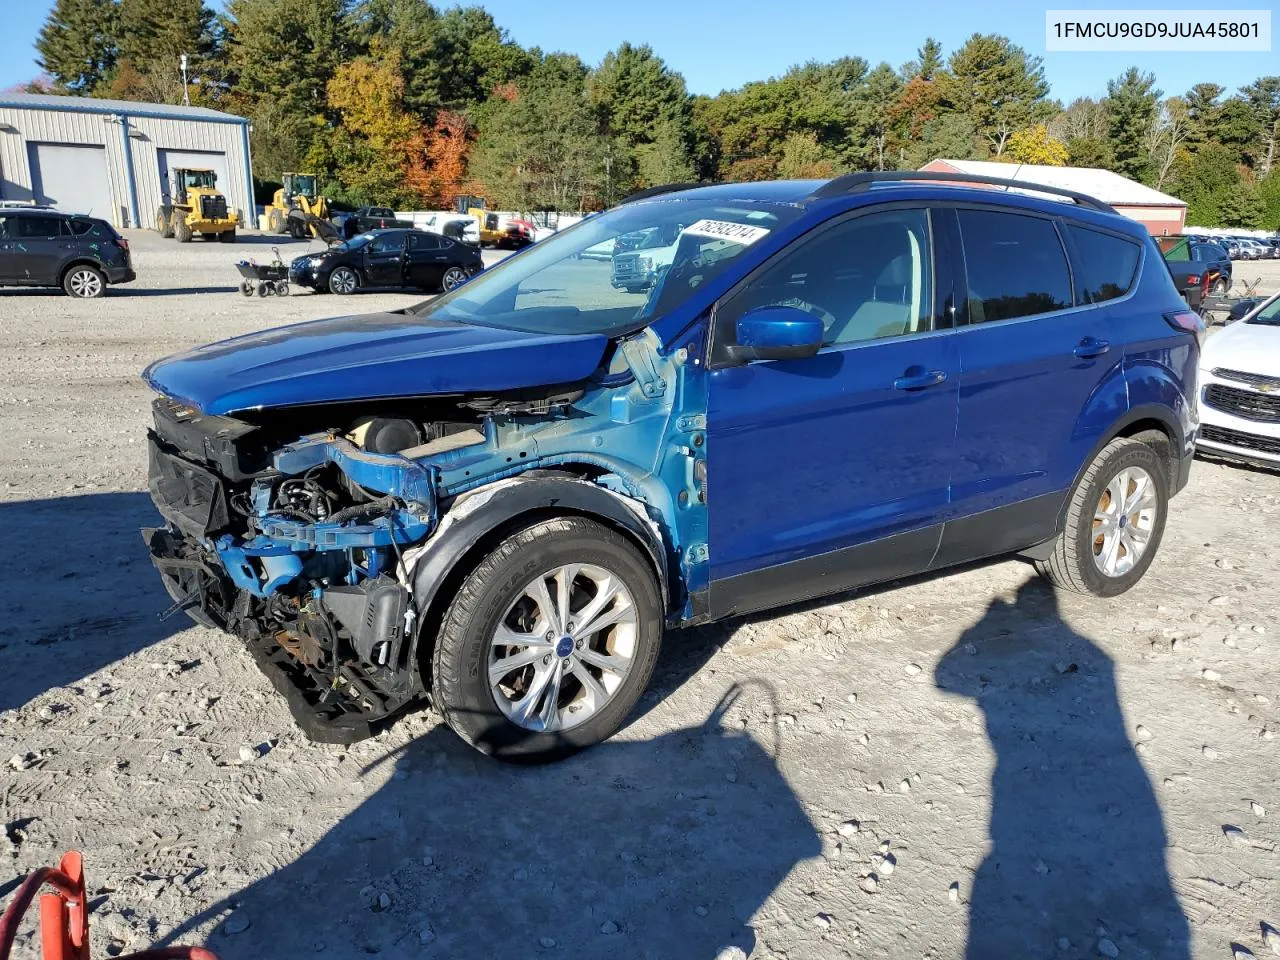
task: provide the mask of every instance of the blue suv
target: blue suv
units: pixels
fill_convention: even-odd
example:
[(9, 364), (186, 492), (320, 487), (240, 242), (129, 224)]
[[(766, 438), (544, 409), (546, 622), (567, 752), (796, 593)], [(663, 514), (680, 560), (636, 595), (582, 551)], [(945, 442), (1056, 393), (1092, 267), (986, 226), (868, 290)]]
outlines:
[[(1011, 181), (931, 174), (855, 174), (831, 180), (654, 188), (530, 248), (440, 297), (404, 310), (298, 324), (205, 346), (152, 364), (143, 375), (158, 392), (150, 441), (150, 490), (166, 524), (143, 533), (177, 610), (238, 636), (274, 679), (306, 732), (316, 739), (353, 741), (410, 704), (429, 699), (458, 734), (483, 751), (510, 760), (550, 760), (611, 736), (622, 724), (651, 677), (664, 629), (726, 618), (1002, 554), (1023, 556), (1059, 587), (1109, 598), (1131, 588), (1154, 560), (1171, 498), (1186, 484), (1197, 430), (1194, 384), (1203, 325), (1180, 298), (1158, 249), (1142, 227), (1088, 196)], [(609, 258), (619, 238), (657, 230), (674, 238), (648, 288), (617, 288)]]

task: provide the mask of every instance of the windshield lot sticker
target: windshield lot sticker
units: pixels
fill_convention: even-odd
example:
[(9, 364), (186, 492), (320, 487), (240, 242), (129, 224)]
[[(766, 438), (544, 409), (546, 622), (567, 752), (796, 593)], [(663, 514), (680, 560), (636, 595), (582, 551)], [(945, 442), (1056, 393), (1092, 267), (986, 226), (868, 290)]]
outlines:
[(734, 222), (709, 219), (702, 219), (685, 228), (683, 232), (687, 234), (727, 240), (744, 245), (753, 243), (765, 236), (770, 232), (767, 228), (742, 224)]

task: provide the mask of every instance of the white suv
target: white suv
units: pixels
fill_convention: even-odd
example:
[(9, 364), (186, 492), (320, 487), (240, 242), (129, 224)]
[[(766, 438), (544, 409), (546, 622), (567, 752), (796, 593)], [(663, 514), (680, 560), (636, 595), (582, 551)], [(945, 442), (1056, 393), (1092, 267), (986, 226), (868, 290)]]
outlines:
[(1280, 293), (1265, 301), (1242, 319), (1209, 339), (1202, 352), (1200, 364), (1200, 428), (1197, 449), (1206, 453), (1254, 463), (1280, 467)]

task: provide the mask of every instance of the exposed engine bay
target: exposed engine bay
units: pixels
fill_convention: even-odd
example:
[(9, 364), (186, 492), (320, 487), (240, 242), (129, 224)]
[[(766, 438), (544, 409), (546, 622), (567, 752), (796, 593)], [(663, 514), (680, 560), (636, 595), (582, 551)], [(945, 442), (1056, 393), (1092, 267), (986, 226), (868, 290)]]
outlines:
[[(680, 505), (705, 503), (705, 469), (697, 466), (703, 417), (677, 417), (673, 391), (655, 388), (659, 370), (646, 350), (643, 379), (633, 376), (619, 356), (621, 371), (590, 382), (475, 396), (432, 397), (237, 411), (232, 415), (208, 415), (182, 400), (161, 396), (153, 404), (154, 426), (149, 433), (149, 487), (167, 526), (143, 531), (153, 559), (174, 602), (167, 615), (181, 613), (240, 637), (284, 695), (299, 722), (313, 739), (349, 742), (370, 735), (370, 725), (426, 695), (418, 646), (423, 613), (415, 593), (415, 566), (446, 518), (462, 501), (538, 468), (568, 470), (575, 481), (628, 506), (621, 510), (655, 546), (655, 564), (662, 567), (682, 534), (655, 521), (674, 509), (669, 484), (657, 475), (674, 471), (686, 489)], [(668, 447), (678, 421), (685, 441)], [(659, 361), (665, 372), (675, 374), (673, 361)], [(609, 439), (627, 437), (625, 448)]]

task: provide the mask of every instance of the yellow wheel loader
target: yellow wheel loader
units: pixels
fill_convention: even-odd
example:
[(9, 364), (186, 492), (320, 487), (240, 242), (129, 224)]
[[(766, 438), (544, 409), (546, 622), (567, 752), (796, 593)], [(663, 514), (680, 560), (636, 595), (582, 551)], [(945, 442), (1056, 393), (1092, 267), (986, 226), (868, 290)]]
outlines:
[(265, 209), (269, 231), (273, 233), (289, 233), (294, 239), (301, 239), (311, 236), (321, 237), (321, 231), (316, 229), (315, 222), (328, 220), (329, 210), (327, 198), (318, 195), (316, 175), (286, 172), (282, 176), (282, 187), (275, 192), (272, 203)]
[(228, 210), (226, 199), (217, 188), (214, 170), (180, 168), (173, 171), (172, 191), (163, 201), (157, 213), (156, 228), (163, 238), (176, 237), (179, 242), (189, 242), (195, 233), (215, 237), (222, 242), (235, 242), (239, 220), (236, 212)]

